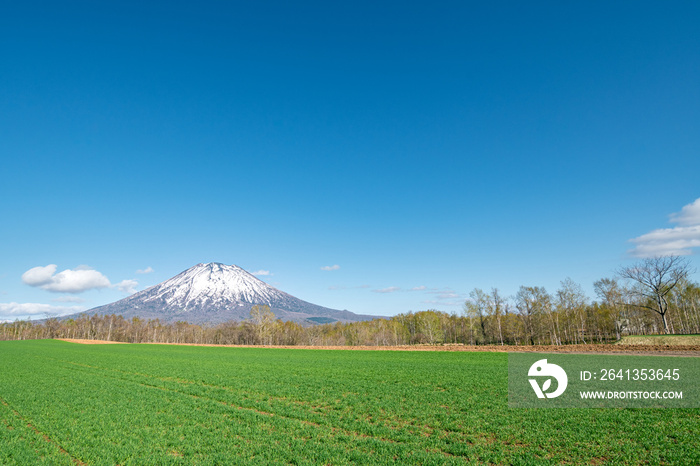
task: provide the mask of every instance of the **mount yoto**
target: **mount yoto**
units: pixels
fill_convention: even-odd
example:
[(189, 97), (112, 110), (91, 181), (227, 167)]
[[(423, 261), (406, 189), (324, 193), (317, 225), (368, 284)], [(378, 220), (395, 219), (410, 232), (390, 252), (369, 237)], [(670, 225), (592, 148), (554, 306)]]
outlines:
[(278, 319), (306, 324), (371, 320), (374, 316), (360, 315), (347, 311), (336, 310), (316, 305), (294, 297), (269, 285), (237, 266), (217, 263), (209, 263), (197, 265), (159, 284), (134, 294), (124, 299), (86, 311), (80, 314), (96, 315), (121, 315), (125, 318), (158, 319), (163, 322), (186, 321), (195, 324), (209, 323), (214, 324), (230, 321), (241, 321), (249, 318), (251, 308), (255, 305), (268, 305)]

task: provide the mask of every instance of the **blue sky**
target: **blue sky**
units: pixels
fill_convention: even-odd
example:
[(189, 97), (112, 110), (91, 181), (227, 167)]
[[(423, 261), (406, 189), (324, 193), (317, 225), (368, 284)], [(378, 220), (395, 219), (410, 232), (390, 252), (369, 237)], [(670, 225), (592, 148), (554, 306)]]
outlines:
[(471, 289), (497, 287), (508, 296), (522, 285), (543, 286), (552, 293), (569, 276), (592, 295), (592, 283), (646, 254), (681, 252), (697, 267), (700, 238), (700, 132), (700, 3), (606, 2), (355, 2), (336, 5), (331, 2), (27, 2), (5, 2), (0, 9), (0, 320), (65, 313), (111, 302), (160, 282), (197, 263), (213, 261), (239, 265), (282, 290), (318, 305), (383, 316), (432, 308), (457, 313)]

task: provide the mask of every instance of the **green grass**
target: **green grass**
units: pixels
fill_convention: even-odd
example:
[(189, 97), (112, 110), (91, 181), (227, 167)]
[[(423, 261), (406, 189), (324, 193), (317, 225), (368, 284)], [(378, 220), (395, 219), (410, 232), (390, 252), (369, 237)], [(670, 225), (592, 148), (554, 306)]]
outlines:
[(81, 345), (57, 341), (0, 342), (0, 463), (5, 464), (335, 464), (577, 464), (699, 464), (700, 410), (508, 409), (507, 404), (507, 355), (503, 353), (479, 353), (307, 350), (134, 345)]
[(671, 346), (688, 345), (700, 345), (700, 335), (634, 335), (632, 336), (626, 336), (616, 343), (619, 345), (667, 345)]

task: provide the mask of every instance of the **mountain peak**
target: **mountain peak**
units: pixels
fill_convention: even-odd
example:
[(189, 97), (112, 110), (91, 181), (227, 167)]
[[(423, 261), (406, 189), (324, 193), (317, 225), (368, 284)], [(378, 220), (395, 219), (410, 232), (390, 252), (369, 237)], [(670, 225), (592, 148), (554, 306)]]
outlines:
[(265, 283), (243, 269), (235, 265), (227, 265), (213, 262), (199, 264), (186, 270), (174, 277), (145, 291), (151, 291), (147, 301), (164, 299), (168, 304), (175, 304), (186, 309), (199, 306), (209, 301), (223, 299), (227, 300), (270, 305), (272, 300), (286, 294)]
[(241, 321), (248, 318), (251, 308), (255, 305), (268, 305), (278, 318), (307, 324), (323, 322), (369, 320), (373, 316), (364, 316), (345, 311), (333, 310), (298, 299), (269, 285), (238, 266), (212, 262), (198, 264), (161, 283), (116, 302), (87, 311), (88, 314), (122, 314), (125, 318), (136, 317), (158, 319), (167, 322), (181, 320), (193, 323), (217, 323), (233, 320)]

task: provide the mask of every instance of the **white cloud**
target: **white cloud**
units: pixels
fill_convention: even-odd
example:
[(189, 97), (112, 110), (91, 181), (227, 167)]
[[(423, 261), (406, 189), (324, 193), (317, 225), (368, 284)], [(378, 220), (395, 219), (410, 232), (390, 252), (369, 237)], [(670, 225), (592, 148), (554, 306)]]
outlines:
[(359, 289), (365, 289), (370, 288), (370, 286), (365, 284), (366, 285), (353, 286), (333, 285), (328, 287), (328, 290), (338, 290)]
[(102, 274), (96, 270), (81, 266), (54, 274), (57, 266), (54, 263), (44, 267), (36, 267), (29, 270), (22, 275), (23, 282), (31, 286), (38, 286), (43, 289), (51, 292), (68, 293), (78, 293), (92, 289), (106, 288), (111, 285), (108, 279)]
[(81, 303), (85, 302), (85, 300), (79, 297), (75, 296), (60, 296), (60, 297), (52, 299), (51, 301), (55, 302), (74, 303)]
[(447, 294), (452, 295), (456, 295), (456, 292), (450, 288), (448, 287), (444, 287), (446, 288), (439, 289), (435, 289), (435, 288), (431, 289), (428, 293), (438, 295), (445, 295)]
[(454, 306), (461, 305), (465, 302), (462, 300), (466, 299), (466, 295), (457, 292), (449, 288), (445, 288), (441, 289), (432, 289), (426, 293), (434, 295), (434, 300), (422, 301), (427, 304), (436, 304)]
[(694, 201), (694, 202), (683, 207), (680, 213), (674, 213), (670, 215), (670, 221), (684, 226), (695, 226), (700, 225), (700, 197)]
[(425, 286), (419, 286), (411, 288), (411, 291), (420, 291), (425, 290), (428, 288)]
[(149, 265), (146, 269), (142, 269), (136, 270), (136, 273), (139, 274), (147, 274), (155, 272), (153, 271), (155, 270), (151, 267)]
[(633, 250), (631, 250), (631, 254), (638, 257), (646, 257), (676, 255), (688, 255), (693, 254), (691, 248), (700, 247), (700, 226), (695, 226), (691, 227), (680, 227), (665, 229), (658, 229), (629, 241), (637, 244)]
[(253, 275), (256, 276), (269, 276), (274, 275), (268, 270), (259, 270), (255, 272), (250, 273)]
[(461, 306), (465, 303), (462, 301), (445, 301), (429, 300), (422, 301), (422, 303), (426, 304), (444, 306)]
[(54, 274), (57, 268), (57, 264), (51, 264), (44, 267), (35, 267), (25, 272), (21, 277), (24, 283), (31, 286), (42, 286), (51, 283)]
[(629, 251), (631, 255), (638, 257), (647, 257), (677, 255), (692, 255), (692, 248), (700, 247), (700, 198), (683, 207), (681, 212), (672, 214), (669, 217), (671, 222), (680, 225), (672, 228), (657, 229), (633, 239), (629, 241), (637, 245)]
[(123, 292), (123, 293), (132, 294), (136, 292), (136, 286), (138, 286), (138, 281), (131, 279), (128, 279), (112, 286), (116, 288)]
[(54, 306), (46, 304), (34, 303), (13, 303), (0, 303), (0, 318), (8, 318), (38, 315), (61, 316), (80, 312), (85, 310), (85, 308), (81, 306), (70, 306), (66, 307), (62, 306)]
[(335, 265), (329, 266), (324, 266), (320, 268), (321, 270), (326, 271), (330, 271), (339, 270), (340, 268), (340, 266), (336, 264)]
[(75, 268), (56, 273), (57, 267), (54, 263), (43, 267), (35, 267), (27, 271), (22, 275), (22, 279), (25, 284), (43, 289), (51, 292), (62, 293), (79, 293), (93, 289), (98, 289), (114, 287), (126, 292), (133, 292), (133, 288), (138, 284), (135, 280), (125, 280), (116, 285), (112, 285), (108, 278), (98, 271), (93, 269), (88, 266), (82, 265)]
[(386, 288), (374, 290), (371, 291), (378, 293), (391, 293), (396, 292), (401, 290), (401, 288), (399, 287), (389, 287), (387, 288)]

